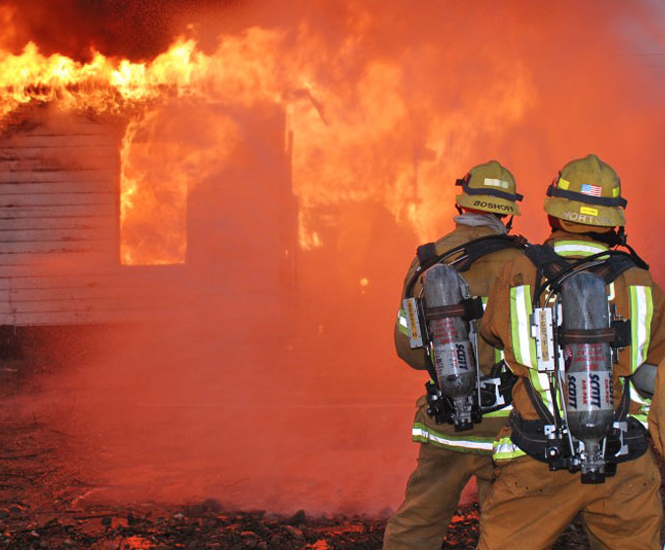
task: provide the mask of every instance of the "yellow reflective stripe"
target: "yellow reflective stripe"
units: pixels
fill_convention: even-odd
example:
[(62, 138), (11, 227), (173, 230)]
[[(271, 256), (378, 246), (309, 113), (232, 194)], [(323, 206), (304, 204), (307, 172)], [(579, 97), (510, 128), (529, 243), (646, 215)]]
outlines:
[(629, 286), (630, 301), (631, 341), (631, 372), (635, 372), (640, 365), (646, 361), (647, 357), (650, 340), (651, 323), (653, 314), (652, 290), (649, 286)]
[(567, 257), (568, 256), (580, 256), (584, 257), (609, 250), (605, 245), (584, 241), (576, 241), (570, 240), (568, 241), (557, 241), (554, 245), (554, 251), (561, 256)]
[(510, 413), (513, 408), (512, 405), (507, 405), (507, 406), (501, 409), (487, 413), (483, 413), (483, 417), (492, 418), (499, 417), (508, 417)]
[(553, 412), (553, 405), (551, 399), (550, 386), (548, 374), (537, 372), (537, 359), (535, 341), (530, 334), (532, 309), (530, 289), (530, 284), (511, 288), (510, 298), (511, 316), (511, 334), (513, 350), (516, 362), (529, 368), (529, 376), (532, 384), (540, 396), (542, 401), (549, 410)]
[(406, 313), (403, 309), (399, 309), (397, 316), (397, 326), (400, 333), (406, 336), (409, 336), (408, 323)]
[(514, 444), (509, 435), (494, 442), (493, 458), (495, 461), (502, 460), (511, 460), (525, 455), (527, 454)]
[(629, 396), (631, 401), (636, 403), (640, 405), (640, 410), (636, 413), (631, 413), (630, 417), (631, 416), (635, 418), (648, 428), (647, 418), (650, 410), (651, 403), (651, 399), (643, 398), (635, 388), (631, 381), (629, 384)]
[(567, 179), (566, 181), (565, 179), (560, 177), (558, 181), (557, 186), (558, 187), (564, 190), (565, 190), (569, 189), (570, 183)]
[(495, 364), (505, 359), (504, 353), (503, 350), (502, 350), (498, 348), (494, 348), (495, 358)]
[(545, 406), (552, 412), (554, 412), (553, 406), (551, 398), (550, 383), (549, 376), (545, 373), (541, 373), (535, 370), (529, 370), (529, 374), (532, 385), (540, 397)]
[(433, 444), (433, 445), (458, 452), (487, 455), (491, 455), (493, 451), (494, 441), (492, 437), (478, 437), (472, 436), (458, 437), (449, 435), (445, 435), (429, 428), (421, 423), (417, 422), (413, 424), (412, 433), (412, 439), (416, 442)]
[(510, 306), (511, 328), (511, 337), (513, 350), (516, 362), (527, 367), (533, 368), (537, 368), (537, 360), (535, 342), (531, 336), (530, 331), (530, 318), (532, 311), (530, 285), (524, 285), (510, 288)]

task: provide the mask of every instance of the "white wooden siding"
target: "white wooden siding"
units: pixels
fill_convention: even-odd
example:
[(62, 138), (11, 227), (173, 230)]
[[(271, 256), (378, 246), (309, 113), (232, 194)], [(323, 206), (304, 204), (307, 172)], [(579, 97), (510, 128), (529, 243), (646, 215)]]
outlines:
[[(244, 296), (262, 296), (260, 310), (255, 313), (265, 319), (279, 319), (284, 310), (284, 290), (293, 291), (297, 210), (284, 153), (284, 114), (272, 114), (270, 135), (260, 132), (262, 119), (255, 124), (258, 139), (242, 170), (220, 174), (221, 179), (189, 201), (188, 240), (188, 264), (184, 266), (122, 266), (119, 262), (119, 179), (120, 163), (119, 154), (123, 125), (79, 116), (44, 117), (45, 110), (35, 109), (26, 113), (22, 123), (2, 130), (0, 137), (0, 325), (24, 326), (86, 324), (114, 322), (151, 321), (172, 315), (185, 316), (206, 309), (225, 311), (233, 317), (235, 309), (255, 307), (242, 301)], [(257, 223), (262, 228), (260, 241), (255, 239)], [(225, 187), (223, 197), (217, 185)]]
[(117, 125), (104, 124), (82, 117), (46, 117), (44, 111), (37, 109), (26, 114), (26, 123), (5, 129), (0, 139), (0, 325), (17, 325), (82, 324), (132, 320), (136, 312), (151, 310), (151, 302), (144, 289), (132, 281), (137, 278), (119, 264), (119, 149), (121, 128)]

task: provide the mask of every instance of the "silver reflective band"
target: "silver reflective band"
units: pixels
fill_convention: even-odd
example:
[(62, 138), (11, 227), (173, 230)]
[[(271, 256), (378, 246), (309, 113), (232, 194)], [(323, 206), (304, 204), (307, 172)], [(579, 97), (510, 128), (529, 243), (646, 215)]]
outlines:
[(398, 319), (398, 323), (402, 326), (406, 328), (408, 328), (408, 324), (406, 316), (403, 310), (400, 310), (397, 315)]
[(532, 311), (530, 289), (529, 284), (510, 288), (511, 336), (514, 354), (516, 362), (527, 367), (536, 368), (537, 364), (535, 342), (531, 337), (531, 327), (530, 318)]
[(465, 440), (449, 439), (444, 437), (439, 434), (435, 434), (423, 428), (414, 426), (412, 430), (413, 438), (419, 440), (426, 440), (443, 445), (447, 447), (457, 447), (463, 449), (479, 451), (483, 451), (491, 453), (495, 444), (490, 441), (486, 442)]
[(509, 460), (527, 455), (527, 454), (514, 444), (509, 436), (506, 436), (497, 441), (494, 442), (493, 449), (493, 460)]
[(559, 241), (554, 244), (554, 251), (561, 256), (589, 256), (609, 250), (606, 246), (585, 241)]
[(650, 340), (651, 323), (653, 314), (653, 305), (651, 288), (647, 286), (636, 286), (629, 286), (630, 300), (631, 342), (631, 371), (635, 372), (639, 366), (646, 361), (647, 357)]

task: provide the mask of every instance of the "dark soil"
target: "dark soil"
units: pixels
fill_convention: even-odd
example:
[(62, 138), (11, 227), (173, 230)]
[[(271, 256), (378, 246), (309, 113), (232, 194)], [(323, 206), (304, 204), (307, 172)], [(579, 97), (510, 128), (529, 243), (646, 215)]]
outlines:
[[(38, 513), (18, 503), (0, 510), (3, 517), (0, 547), (16, 550), (59, 549), (91, 549), (162, 550), (179, 549), (196, 550), (211, 549), (242, 550), (246, 549), (287, 550), (313, 549), (320, 550), (379, 550), (381, 546), (385, 521), (357, 517), (307, 518), (303, 512), (291, 518), (271, 515), (260, 511), (250, 512), (223, 512), (215, 501), (208, 501), (198, 505), (179, 508), (170, 508), (154, 506), (149, 509), (106, 508), (55, 511)], [(476, 509), (472, 506), (460, 510), (453, 523), (443, 548), (447, 550), (472, 550), (478, 539)], [(572, 525), (554, 547), (559, 550), (580, 550), (589, 548), (580, 525)]]

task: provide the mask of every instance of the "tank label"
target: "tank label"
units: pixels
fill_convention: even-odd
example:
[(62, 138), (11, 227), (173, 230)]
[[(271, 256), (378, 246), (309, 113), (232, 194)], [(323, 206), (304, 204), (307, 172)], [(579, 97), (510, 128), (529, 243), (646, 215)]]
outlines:
[(445, 345), (433, 345), (433, 353), (436, 372), (441, 376), (447, 376), (463, 374), (473, 371), (474, 363), (470, 342), (468, 341), (452, 342)]
[(456, 327), (454, 318), (450, 317), (438, 319), (431, 321), (429, 325), (432, 339), (435, 345), (439, 345), (453, 343), (460, 338), (458, 336), (458, 331)]
[(573, 411), (606, 410), (613, 409), (613, 401), (612, 382), (611, 371), (597, 371), (575, 372), (567, 374), (568, 398), (568, 410)]

